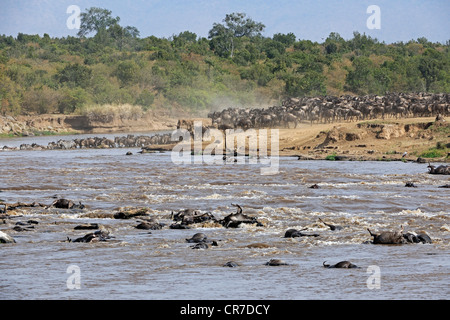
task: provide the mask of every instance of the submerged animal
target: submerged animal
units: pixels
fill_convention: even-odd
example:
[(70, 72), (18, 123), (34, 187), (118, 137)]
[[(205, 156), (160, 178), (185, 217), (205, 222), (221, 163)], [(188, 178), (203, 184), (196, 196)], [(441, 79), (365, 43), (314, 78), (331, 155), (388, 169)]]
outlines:
[(270, 259), (269, 261), (265, 263), (265, 265), (270, 266), (275, 266), (288, 265), (287, 263), (280, 259)]
[(77, 242), (86, 243), (104, 241), (105, 241), (113, 236), (110, 236), (109, 232), (104, 230), (99, 230), (93, 233), (89, 233), (82, 237), (78, 238), (72, 241), (69, 237), (68, 240), (70, 242)]
[(418, 233), (410, 231), (406, 232), (408, 233), (403, 234), (404, 239), (409, 243), (421, 243), (428, 244), (432, 243), (432, 241), (428, 234), (426, 232), (422, 231), (418, 232)]
[[(175, 214), (172, 211), (171, 215), (172, 219), (182, 225), (185, 226), (196, 223), (200, 223), (208, 221), (217, 221), (215, 217), (209, 212), (202, 213), (201, 211), (192, 209), (184, 209), (186, 210), (182, 210)], [(170, 227), (172, 228), (176, 228), (178, 227), (172, 226)]]
[(197, 243), (190, 248), (194, 249), (205, 249), (209, 248), (209, 245), (214, 246), (218, 246), (217, 241), (213, 240), (209, 240), (205, 234), (203, 233), (195, 233), (190, 239), (186, 239), (186, 242), (191, 243)]
[(164, 224), (158, 222), (153, 219), (149, 219), (141, 222), (136, 226), (135, 227), (136, 229), (151, 230), (158, 230), (162, 229), (163, 226), (164, 228)]
[(384, 231), (378, 234), (373, 233), (368, 229), (367, 229), (372, 237), (373, 237), (373, 244), (400, 244), (404, 243), (403, 230), (403, 226), (400, 227), (402, 228), (398, 231)]
[(361, 268), (348, 261), (342, 261), (337, 263), (337, 264), (332, 265), (324, 264), (327, 262), (325, 261), (324, 260), (323, 265), (324, 267), (329, 268)]
[(291, 228), (286, 231), (284, 237), (287, 238), (291, 238), (307, 236), (316, 237), (321, 236), (318, 234), (307, 234), (300, 232), (307, 229), (305, 228), (300, 231), (296, 229)]
[(198, 243), (203, 242), (207, 240), (207, 236), (203, 233), (195, 233), (190, 239), (186, 239), (187, 242), (190, 243)]
[(62, 198), (54, 201), (50, 206), (51, 207), (53, 207), (63, 209), (84, 209), (85, 207), (80, 201), (79, 204), (75, 204), (72, 200)]
[(258, 221), (255, 217), (251, 217), (242, 213), (242, 208), (240, 205), (236, 204), (230, 204), (233, 206), (237, 207), (237, 212), (235, 213), (230, 214), (220, 221), (219, 221), (224, 227), (229, 228), (235, 228), (239, 227), (239, 225), (243, 223), (250, 224), (255, 224), (258, 226), (263, 226), (263, 224)]
[(405, 185), (405, 187), (410, 187), (417, 188), (417, 186), (412, 182), (407, 182)]
[(435, 174), (450, 175), (450, 165), (439, 165), (438, 167), (434, 166), (429, 163), (428, 167), (429, 169), (429, 173), (431, 174)]
[(225, 267), (238, 267), (239, 265), (239, 264), (233, 261), (229, 261), (227, 262), (222, 266)]
[(428, 244), (432, 243), (432, 239), (430, 237), (425, 231), (421, 231), (417, 232), (409, 231), (403, 234), (403, 227), (402, 225), (400, 231), (384, 231), (378, 234), (374, 234), (368, 229), (367, 229), (372, 237), (373, 235), (373, 244), (396, 244), (417, 243), (421, 243)]
[(332, 230), (334, 231), (335, 230), (341, 230), (342, 228), (342, 226), (331, 224), (324, 222), (320, 217), (319, 220), (321, 222), (327, 226)]

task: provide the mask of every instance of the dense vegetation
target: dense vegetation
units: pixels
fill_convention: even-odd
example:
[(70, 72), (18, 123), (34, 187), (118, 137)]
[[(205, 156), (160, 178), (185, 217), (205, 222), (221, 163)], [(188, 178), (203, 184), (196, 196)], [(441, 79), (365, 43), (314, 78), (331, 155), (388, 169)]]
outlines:
[(234, 13), (226, 16), (222, 23), (215, 23), (206, 39), (187, 31), (166, 39), (153, 36), (141, 38), (136, 27), (121, 27), (119, 17), (113, 18), (109, 10), (92, 8), (82, 14), (82, 22), (78, 37), (51, 38), (48, 34), (34, 35), (0, 36), (0, 114), (79, 113), (90, 106), (118, 105), (125, 104), (141, 107), (142, 111), (157, 108), (182, 108), (192, 111), (201, 111), (232, 106), (253, 106), (277, 104), (286, 97), (353, 94), (358, 95), (377, 94), (382, 95), (388, 92), (450, 92), (450, 44), (431, 43), (426, 38), (390, 44), (386, 44), (355, 31), (352, 39), (346, 40), (336, 33), (331, 33), (323, 43), (297, 39), (294, 34), (275, 34), (272, 38), (261, 36), (265, 26), (248, 18), (244, 14)]

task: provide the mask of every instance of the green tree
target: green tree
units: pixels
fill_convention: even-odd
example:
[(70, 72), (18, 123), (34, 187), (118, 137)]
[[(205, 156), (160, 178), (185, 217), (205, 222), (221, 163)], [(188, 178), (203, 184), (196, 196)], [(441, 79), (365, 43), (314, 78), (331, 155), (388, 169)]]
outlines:
[(134, 62), (134, 61), (131, 60), (127, 61), (120, 62), (116, 69), (115, 74), (123, 86), (125, 86), (129, 84), (134, 80), (139, 69), (138, 65)]
[(301, 75), (299, 74), (289, 75), (285, 81), (285, 92), (288, 96), (295, 97), (305, 96), (310, 95), (310, 96), (319, 95), (326, 95), (325, 77), (321, 74), (313, 71)]
[(217, 51), (219, 55), (233, 58), (235, 49), (235, 45), (236, 39), (241, 38), (245, 36), (250, 38), (261, 35), (261, 32), (265, 29), (265, 25), (259, 22), (255, 22), (253, 19), (247, 18), (245, 13), (233, 13), (231, 14), (227, 14), (223, 21), (225, 24), (214, 23), (212, 28), (209, 32), (209, 39), (213, 40), (211, 42), (213, 49)]
[(353, 60), (353, 69), (349, 71), (346, 77), (345, 81), (347, 89), (355, 93), (360, 94), (368, 94), (371, 77), (371, 71), (373, 67), (372, 63), (369, 58), (365, 57), (358, 57)]
[(62, 84), (66, 84), (70, 87), (78, 87), (85, 88), (89, 86), (92, 74), (92, 70), (85, 66), (77, 63), (73, 63), (75, 64), (70, 64), (65, 67), (56, 74), (56, 79)]
[(279, 42), (283, 44), (287, 47), (291, 46), (295, 43), (296, 39), (296, 35), (291, 32), (292, 33), (284, 34), (278, 33), (273, 35), (273, 40)]
[(136, 38), (138, 38), (140, 33), (138, 29), (134, 27), (128, 26), (123, 28), (118, 24), (117, 23), (113, 25), (107, 30), (107, 32), (110, 38), (112, 38), (115, 42), (119, 50), (122, 51), (123, 47), (128, 44), (129, 45), (131, 45)]
[(87, 11), (80, 14), (80, 18), (81, 20), (79, 32), (76, 34), (80, 37), (84, 37), (89, 34), (93, 32), (97, 33), (101, 30), (105, 30), (112, 26), (116, 24), (120, 21), (120, 17), (115, 17), (115, 18), (111, 16), (112, 12), (109, 10), (96, 7), (90, 7)]
[(440, 78), (441, 71), (444, 65), (443, 62), (443, 58), (441, 53), (434, 49), (429, 48), (425, 50), (425, 51), (419, 61), (418, 68), (422, 75), (425, 81), (426, 89), (428, 92), (432, 84)]

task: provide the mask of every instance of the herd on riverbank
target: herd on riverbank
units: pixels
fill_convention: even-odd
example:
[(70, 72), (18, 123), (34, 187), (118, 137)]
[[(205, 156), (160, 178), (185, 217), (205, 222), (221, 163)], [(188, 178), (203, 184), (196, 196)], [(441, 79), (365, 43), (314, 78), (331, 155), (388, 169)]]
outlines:
[(301, 122), (314, 123), (327, 123), (391, 118), (396, 119), (412, 117), (444, 117), (450, 115), (450, 94), (412, 93), (390, 93), (383, 96), (372, 95), (360, 96), (343, 96), (337, 97), (333, 96), (315, 97), (291, 98), (284, 100), (281, 106), (275, 106), (267, 108), (228, 108), (221, 111), (212, 112), (208, 115), (214, 125), (223, 130), (238, 128), (246, 129), (251, 128), (288, 128), (292, 126), (297, 127)]

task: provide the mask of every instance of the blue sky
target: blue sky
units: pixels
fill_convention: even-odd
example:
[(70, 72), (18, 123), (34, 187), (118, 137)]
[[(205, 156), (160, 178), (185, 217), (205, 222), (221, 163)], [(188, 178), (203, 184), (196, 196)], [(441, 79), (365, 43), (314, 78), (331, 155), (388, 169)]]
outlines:
[[(82, 11), (90, 7), (98, 7), (110, 9), (113, 15), (121, 17), (121, 26), (134, 26), (138, 28), (142, 38), (152, 35), (167, 38), (187, 30), (205, 38), (215, 22), (221, 22), (227, 13), (244, 12), (254, 20), (265, 24), (264, 36), (272, 37), (276, 33), (286, 33), (293, 32), (298, 38), (321, 42), (332, 32), (336, 32), (346, 39), (352, 38), (354, 30), (369, 35), (387, 43), (410, 40), (425, 36), (429, 41), (445, 43), (450, 37), (450, 0), (425, 0), (421, 1), (407, 0), (286, 0), (268, 1), (246, 0), (85, 0), (0, 0), (0, 34), (16, 36), (20, 32), (27, 34), (41, 34), (47, 33), (52, 37), (75, 36), (77, 31), (68, 29), (65, 23), (70, 15), (65, 12), (69, 5), (78, 5)], [(368, 29), (366, 23), (370, 15), (366, 11), (369, 5), (378, 5), (381, 11), (381, 29)]]

